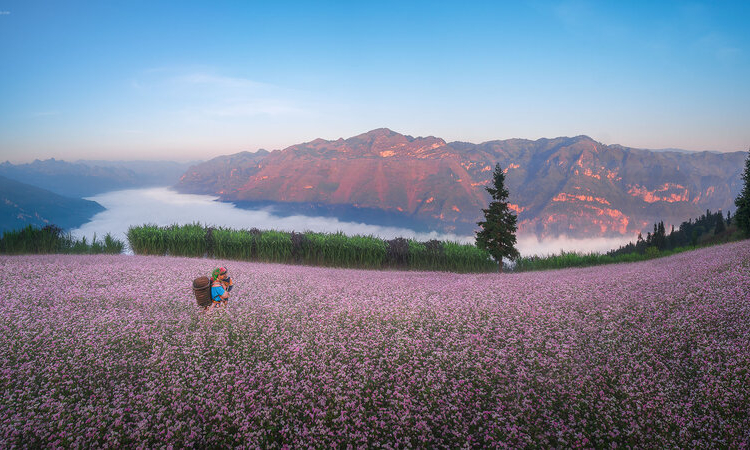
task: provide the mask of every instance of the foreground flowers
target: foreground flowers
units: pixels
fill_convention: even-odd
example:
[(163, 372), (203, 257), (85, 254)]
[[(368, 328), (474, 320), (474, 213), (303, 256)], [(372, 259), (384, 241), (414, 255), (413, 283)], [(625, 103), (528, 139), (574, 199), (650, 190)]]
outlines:
[[(634, 446), (748, 446), (750, 440), (750, 242), (738, 242), (642, 263), (537, 273), (468, 275), (347, 270), (160, 257), (116, 256), (25, 256), (0, 258), (2, 285), (0, 332), (0, 445), (152, 447), (174, 443), (187, 446), (325, 446), (342, 443), (357, 446), (604, 446), (613, 442)], [(227, 265), (236, 285), (228, 308), (206, 316), (197, 310), (190, 282), (218, 264)]]

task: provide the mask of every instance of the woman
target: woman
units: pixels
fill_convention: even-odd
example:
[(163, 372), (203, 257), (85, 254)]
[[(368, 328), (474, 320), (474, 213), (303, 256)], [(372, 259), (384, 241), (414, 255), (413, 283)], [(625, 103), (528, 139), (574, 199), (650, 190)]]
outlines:
[(229, 278), (227, 269), (225, 267), (215, 268), (212, 273), (211, 296), (213, 301), (211, 307), (211, 309), (220, 307), (222, 305), (228, 303), (229, 293), (234, 282)]

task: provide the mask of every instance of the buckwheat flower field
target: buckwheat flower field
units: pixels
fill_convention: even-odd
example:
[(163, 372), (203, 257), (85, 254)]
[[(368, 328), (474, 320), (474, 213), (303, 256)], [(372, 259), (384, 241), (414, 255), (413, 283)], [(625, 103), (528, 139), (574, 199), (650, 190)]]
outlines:
[[(744, 241), (639, 263), (517, 274), (460, 275), (444, 273), (363, 271), (167, 257), (49, 255), (0, 257), (2, 287), (0, 333), (0, 447), (160, 447), (164, 446), (319, 447), (550, 447), (748, 447), (750, 435), (750, 242)], [(226, 265), (236, 284), (228, 308), (204, 315), (196, 306), (190, 282), (219, 265)]]

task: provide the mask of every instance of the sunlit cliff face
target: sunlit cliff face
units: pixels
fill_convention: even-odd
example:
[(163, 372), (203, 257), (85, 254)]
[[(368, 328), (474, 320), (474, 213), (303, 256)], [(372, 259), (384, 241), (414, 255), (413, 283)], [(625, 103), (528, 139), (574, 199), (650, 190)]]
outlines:
[[(648, 203), (663, 202), (686, 202), (690, 201), (688, 189), (684, 186), (672, 183), (665, 183), (652, 191), (643, 186), (635, 185), (629, 186), (628, 193), (643, 200)], [(713, 193), (714, 187), (709, 187), (710, 192)], [(695, 198), (700, 199), (700, 192)]]
[(352, 138), (329, 141), (320, 139), (263, 155), (241, 154), (224, 157), (194, 168), (183, 179), (178, 187), (184, 192), (216, 194), (229, 201), (262, 201), (342, 205), (393, 212), (422, 221), (435, 230), (472, 234), (490, 200), (485, 188), (490, 185), (495, 164), (499, 162), (506, 176), (506, 188), (510, 191), (509, 208), (517, 214), (520, 234), (581, 237), (606, 236), (630, 236), (649, 229), (653, 222), (663, 220), (667, 224), (677, 224), (708, 210), (728, 209), (739, 188), (739, 170), (744, 154), (702, 154), (700, 159), (691, 154), (659, 153), (600, 144), (584, 136), (533, 141), (515, 140), (490, 142), (481, 144), (449, 143), (435, 137), (411, 138), (386, 129), (379, 129)]

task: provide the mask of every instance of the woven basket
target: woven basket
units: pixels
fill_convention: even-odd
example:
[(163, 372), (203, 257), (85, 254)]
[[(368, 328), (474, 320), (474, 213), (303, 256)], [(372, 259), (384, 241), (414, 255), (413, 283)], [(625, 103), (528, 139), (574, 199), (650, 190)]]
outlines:
[(195, 295), (198, 306), (205, 307), (210, 306), (212, 302), (210, 291), (211, 289), (211, 283), (208, 277), (202, 276), (194, 279), (193, 284), (193, 291)]

